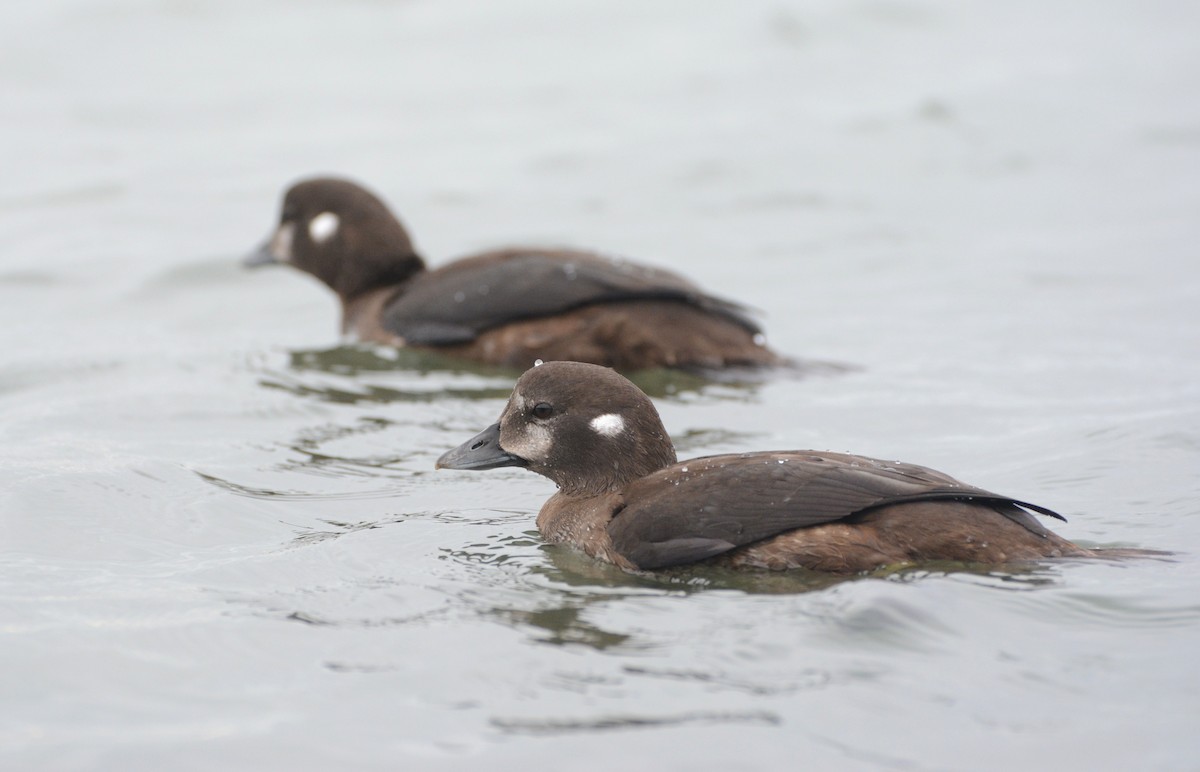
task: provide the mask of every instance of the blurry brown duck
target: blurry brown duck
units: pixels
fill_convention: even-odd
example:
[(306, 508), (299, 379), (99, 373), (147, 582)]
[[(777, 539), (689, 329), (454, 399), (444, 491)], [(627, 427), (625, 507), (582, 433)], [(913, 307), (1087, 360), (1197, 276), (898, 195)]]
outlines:
[(707, 294), (677, 274), (579, 250), (515, 248), (484, 252), (430, 271), (415, 250), (406, 229), (379, 198), (353, 181), (318, 177), (295, 184), (285, 194), (279, 223), (271, 237), (244, 262), (248, 265), (287, 264), (313, 275), (332, 289), (342, 302), (342, 333), (359, 341), (420, 348), (493, 365), (526, 368), (536, 359), (586, 361), (628, 371), (656, 367), (704, 369), (782, 364), (783, 359), (765, 346), (761, 330), (740, 305)]
[(1047, 530), (1031, 512), (1064, 520), (1050, 509), (968, 485), (927, 467), (844, 454), (802, 450), (716, 455), (678, 462), (671, 441), (651, 401), (631, 382), (611, 370), (584, 363), (552, 362), (530, 369), (519, 379), (498, 423), (437, 460), (438, 467), (452, 469), (484, 469), (520, 465), (554, 480), (560, 490), (543, 505), (537, 519), (538, 530), (550, 542), (570, 544), (628, 570), (647, 570), (711, 560), (734, 567), (859, 572), (889, 565), (938, 560), (998, 564), (1047, 558), (1096, 556), (1103, 553), (1080, 547)]

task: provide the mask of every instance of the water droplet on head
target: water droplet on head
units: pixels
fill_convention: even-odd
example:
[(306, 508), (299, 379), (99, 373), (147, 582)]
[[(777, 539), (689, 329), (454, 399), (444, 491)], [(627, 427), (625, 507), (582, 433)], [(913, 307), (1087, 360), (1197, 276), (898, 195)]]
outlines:
[(534, 367), (536, 367), (540, 366), (544, 363), (542, 359), (538, 358), (540, 359), (535, 359), (534, 363)]

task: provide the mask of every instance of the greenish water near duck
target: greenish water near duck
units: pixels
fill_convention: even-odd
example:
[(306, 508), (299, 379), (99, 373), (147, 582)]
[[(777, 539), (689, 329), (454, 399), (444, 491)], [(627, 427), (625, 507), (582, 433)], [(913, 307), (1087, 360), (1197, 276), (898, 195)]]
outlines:
[[(1195, 113), (1196, 9), (1175, 4), (793, 3), (403, 3), (208, 5), (61, 0), (0, 10), (7, 160), (0, 184), (0, 675), (0, 767), (15, 769), (610, 769), (773, 769), (802, 764), (821, 769), (1184, 769), (1196, 766), (1200, 627), (1200, 262), (1200, 124)], [(1062, 562), (998, 569), (926, 564), (844, 579), (805, 574), (751, 575), (692, 568), (636, 577), (539, 540), (532, 521), (551, 484), (518, 468), (473, 475), (434, 472), (434, 459), (498, 417), (516, 375), (404, 352), (337, 346), (335, 299), (312, 279), (287, 271), (243, 272), (236, 263), (273, 225), (282, 188), (297, 177), (329, 171), (359, 178), (389, 200), (434, 265), (474, 249), (516, 243), (587, 246), (679, 271), (715, 292), (757, 307), (774, 349), (814, 361), (848, 365), (765, 379), (648, 372), (636, 379), (654, 398), (682, 456), (772, 448), (816, 448), (912, 461), (1067, 514), (1055, 532), (1086, 545), (1173, 549), (1172, 560)]]

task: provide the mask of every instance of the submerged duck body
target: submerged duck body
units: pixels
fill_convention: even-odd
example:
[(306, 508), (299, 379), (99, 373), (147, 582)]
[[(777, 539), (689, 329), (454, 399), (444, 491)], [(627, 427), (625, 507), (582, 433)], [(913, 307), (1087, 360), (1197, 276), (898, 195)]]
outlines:
[(246, 265), (287, 264), (318, 277), (338, 295), (343, 309), (343, 334), (360, 341), (422, 348), (489, 364), (523, 368), (536, 359), (585, 361), (629, 371), (654, 367), (705, 368), (781, 365), (784, 360), (762, 344), (762, 331), (740, 305), (709, 295), (677, 274), (579, 250), (524, 248), (494, 250), (458, 260), (429, 271), (401, 223), (378, 197), (352, 181), (320, 177), (295, 184), (285, 193), (279, 225), (265, 244), (247, 259)]
[(853, 455), (802, 450), (715, 455), (678, 462), (669, 437), (651, 401), (637, 387), (612, 370), (583, 363), (552, 361), (529, 370), (519, 379), (498, 423), (438, 459), (440, 468), (469, 469), (522, 466), (552, 479), (560, 488), (543, 506), (536, 521), (540, 533), (550, 542), (570, 544), (628, 570), (652, 570), (709, 560), (739, 568), (798, 569), (847, 573), (865, 571), (887, 565), (937, 560), (998, 564), (1055, 557), (1084, 557), (1096, 555), (1046, 530), (1031, 512), (1063, 519), (1051, 510), (966, 484), (926, 467)]

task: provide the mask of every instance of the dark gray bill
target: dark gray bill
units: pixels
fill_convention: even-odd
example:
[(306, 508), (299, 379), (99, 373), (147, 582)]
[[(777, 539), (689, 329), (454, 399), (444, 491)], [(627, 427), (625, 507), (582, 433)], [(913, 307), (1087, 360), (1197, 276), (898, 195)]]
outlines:
[(272, 252), (270, 239), (261, 245), (254, 251), (245, 256), (242, 260), (243, 267), (251, 268), (271, 264), (279, 263), (280, 261)]
[(526, 460), (505, 451), (500, 447), (500, 426), (497, 422), (458, 447), (442, 455), (435, 464), (437, 468), (468, 470), (483, 470), (507, 466), (527, 466)]

